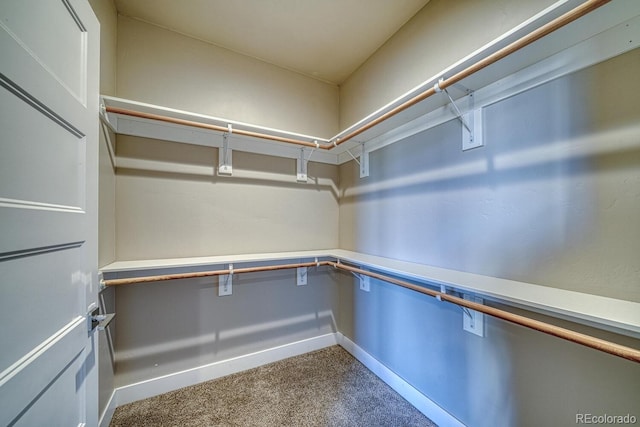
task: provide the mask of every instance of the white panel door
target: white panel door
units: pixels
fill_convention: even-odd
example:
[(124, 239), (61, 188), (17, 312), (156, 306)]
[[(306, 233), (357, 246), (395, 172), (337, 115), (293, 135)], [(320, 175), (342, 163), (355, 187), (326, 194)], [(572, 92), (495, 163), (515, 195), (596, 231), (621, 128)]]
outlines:
[(97, 301), (97, 173), (99, 50), (99, 25), (87, 0), (0, 0), (0, 426), (60, 426), (97, 425), (97, 339), (87, 326), (87, 312)]

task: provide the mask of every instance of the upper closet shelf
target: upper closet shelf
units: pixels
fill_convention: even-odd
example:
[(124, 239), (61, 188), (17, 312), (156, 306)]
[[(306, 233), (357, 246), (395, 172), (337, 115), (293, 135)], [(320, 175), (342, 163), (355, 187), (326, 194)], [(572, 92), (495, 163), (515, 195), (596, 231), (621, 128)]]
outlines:
[[(448, 121), (481, 109), (486, 106), (551, 80), (603, 61), (640, 46), (640, 2), (633, 0), (616, 0), (597, 7), (602, 1), (562, 0), (432, 77), (421, 84), (333, 137), (323, 138), (274, 129), (136, 101), (106, 96), (101, 98), (102, 116), (115, 133), (222, 148), (227, 134), (229, 149), (295, 159), (306, 168), (306, 162), (311, 161), (332, 164), (340, 164), (423, 131)], [(578, 19), (556, 29), (555, 23), (570, 18), (574, 10), (597, 8)], [(161, 116), (179, 120), (169, 123), (152, 117)], [(543, 37), (536, 39), (546, 29), (555, 30)], [(204, 126), (192, 126), (179, 121), (195, 122)], [(514, 49), (523, 41), (527, 42), (525, 47)], [(126, 110), (141, 113), (136, 116), (126, 113)], [(438, 82), (447, 93), (441, 92)]]

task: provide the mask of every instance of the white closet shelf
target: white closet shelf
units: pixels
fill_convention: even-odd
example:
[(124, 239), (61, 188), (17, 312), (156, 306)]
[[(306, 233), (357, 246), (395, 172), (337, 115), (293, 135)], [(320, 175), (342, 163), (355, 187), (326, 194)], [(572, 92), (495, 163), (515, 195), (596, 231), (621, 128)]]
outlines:
[[(102, 95), (101, 100), (102, 118), (116, 134), (128, 135), (187, 144), (219, 148), (223, 146), (223, 132), (127, 115), (123, 114), (105, 112), (107, 107), (133, 111), (181, 120), (226, 128), (231, 124), (231, 146), (233, 150), (294, 159), (299, 159), (301, 147), (285, 143), (265, 140), (233, 133), (233, 129), (239, 129), (271, 135), (277, 137), (297, 139), (312, 143), (316, 141), (321, 144), (327, 144), (327, 139), (275, 129), (178, 109), (110, 96)], [(338, 160), (337, 153), (332, 153), (322, 150), (314, 150), (313, 161), (330, 164), (337, 164)], [(306, 148), (307, 156), (312, 148)]]
[(314, 251), (305, 251), (261, 253), (197, 257), (146, 260), (126, 261), (117, 261), (101, 268), (100, 270), (103, 274), (113, 278), (117, 275), (123, 277), (131, 277), (130, 275), (117, 273), (140, 272), (147, 272), (151, 270), (166, 269), (187, 268), (222, 265), (232, 263), (247, 263), (252, 264), (260, 262), (275, 262), (313, 259), (316, 257), (329, 257), (334, 258), (333, 250), (318, 250)]
[[(473, 90), (473, 109), (478, 109), (551, 80), (600, 62), (640, 46), (640, 2), (633, 0), (616, 0), (607, 4), (498, 61), (472, 74), (450, 88), (450, 92), (463, 114), (471, 110), (469, 94)], [(448, 78), (474, 65), (564, 14), (582, 2), (576, 0), (560, 0), (535, 16), (426, 80), (422, 83), (331, 138), (323, 138), (275, 129), (127, 99), (102, 96), (103, 107), (112, 107), (227, 128), (230, 123), (232, 127), (270, 135), (326, 145), (347, 137), (362, 126), (374, 121), (433, 86), (442, 78)], [(314, 150), (312, 161), (331, 164), (342, 164), (361, 154), (362, 144), (370, 152), (457, 117), (450, 107), (448, 97), (442, 94), (435, 94), (364, 131), (352, 139), (331, 149)], [(223, 141), (222, 132), (113, 113), (103, 113), (103, 117), (116, 133), (204, 146), (221, 147)], [(300, 159), (301, 146), (233, 134), (233, 150), (257, 153), (295, 159)], [(308, 154), (312, 147), (302, 147)]]
[(158, 274), (169, 274), (187, 271), (203, 271), (233, 264), (236, 268), (255, 266), (266, 263), (283, 263), (332, 259), (415, 281), (425, 285), (439, 287), (443, 284), (447, 289), (476, 295), (497, 302), (549, 315), (630, 336), (640, 339), (640, 303), (538, 285), (408, 262), (339, 249), (328, 250), (264, 253), (202, 257), (128, 261), (118, 261), (100, 268), (105, 280), (129, 277), (141, 277)]

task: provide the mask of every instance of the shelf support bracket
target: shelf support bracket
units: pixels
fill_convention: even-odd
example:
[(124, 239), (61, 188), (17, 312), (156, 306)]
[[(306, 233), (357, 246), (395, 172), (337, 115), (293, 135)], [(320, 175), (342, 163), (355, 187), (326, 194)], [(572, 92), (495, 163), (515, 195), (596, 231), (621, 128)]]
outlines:
[(307, 285), (308, 275), (308, 268), (306, 267), (298, 267), (296, 276), (297, 280), (297, 286), (302, 286)]
[(301, 152), (300, 157), (297, 161), (297, 182), (307, 182), (308, 178), (307, 167), (308, 167), (308, 163), (313, 155), (313, 154), (320, 146), (317, 140), (314, 140), (315, 147), (311, 151), (308, 158), (304, 159), (304, 148), (301, 148)]
[(365, 143), (362, 143), (361, 146), (360, 163), (359, 161), (360, 171), (360, 178), (368, 177), (369, 175), (369, 152), (365, 147)]
[(219, 152), (219, 160), (218, 175), (232, 176), (232, 149), (229, 148), (229, 139), (233, 131), (231, 124), (228, 124), (228, 132), (223, 134), (223, 144)]
[(229, 274), (225, 275), (219, 275), (218, 292), (218, 296), (223, 296), (232, 295), (233, 270), (233, 264), (229, 264)]
[(98, 273), (99, 291), (102, 291), (106, 289), (106, 287), (103, 273), (100, 270)]
[(101, 120), (112, 132), (117, 133), (117, 117), (110, 117), (108, 112), (104, 98), (101, 95), (99, 105), (99, 116)]
[(296, 180), (299, 182), (307, 182), (308, 177), (307, 174), (307, 161), (305, 158), (304, 148), (300, 148), (300, 155), (296, 162), (297, 162), (297, 173)]
[(465, 127), (462, 128), (462, 150), (464, 151), (484, 146), (483, 133), (483, 108), (474, 108), (474, 92), (472, 91), (468, 94), (470, 110), (462, 116), (468, 124), (471, 130)]
[(361, 151), (358, 159), (348, 148), (346, 151), (351, 157), (359, 166), (360, 174), (360, 178), (369, 177), (369, 151), (365, 150), (365, 143), (361, 143)]
[(359, 289), (365, 292), (370, 292), (370, 278), (369, 276), (354, 272), (351, 272), (353, 276), (354, 276), (359, 279)]
[[(463, 328), (464, 330), (484, 338), (484, 314), (480, 312), (463, 307)], [(469, 300), (481, 304), (483, 303), (483, 299), (479, 297), (464, 294), (463, 297), (465, 300)]]
[(468, 93), (470, 107), (468, 112), (464, 114), (461, 111), (454, 100), (446, 89), (442, 89), (440, 85), (443, 81), (442, 77), (434, 86), (435, 93), (445, 92), (456, 114), (462, 125), (462, 150), (464, 151), (483, 146), (484, 144), (483, 140), (482, 117), (482, 108), (474, 109), (474, 92), (468, 89)]
[(360, 162), (348, 148), (346, 151), (357, 164), (360, 165)]

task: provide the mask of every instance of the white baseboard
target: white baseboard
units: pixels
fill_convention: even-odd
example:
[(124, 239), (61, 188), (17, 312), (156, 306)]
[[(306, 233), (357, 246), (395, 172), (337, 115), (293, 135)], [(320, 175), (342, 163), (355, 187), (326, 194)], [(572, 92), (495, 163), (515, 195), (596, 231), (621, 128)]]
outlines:
[(104, 411), (100, 416), (99, 423), (99, 427), (109, 427), (112, 418), (114, 413), (117, 406), (116, 394), (116, 390), (114, 390), (111, 395)]
[(465, 425), (416, 389), (348, 338), (338, 332), (338, 344), (351, 354), (383, 381), (426, 416), (440, 427), (465, 427)]
[(151, 397), (171, 391), (246, 370), (334, 345), (338, 344), (336, 332), (323, 335), (233, 358), (178, 372), (117, 388), (114, 392), (115, 396), (116, 406)]
[(338, 344), (351, 354), (422, 413), (438, 425), (442, 427), (466, 427), (462, 423), (420, 392), (349, 339), (338, 332), (316, 337), (217, 362), (121, 387), (115, 389), (100, 420), (100, 427), (108, 427), (116, 407), (122, 405), (214, 379), (313, 351)]

